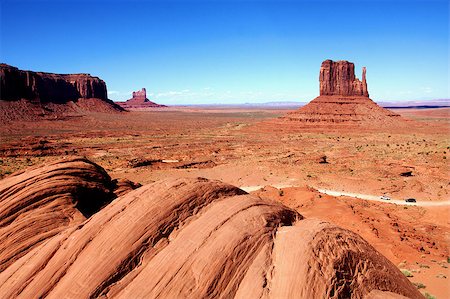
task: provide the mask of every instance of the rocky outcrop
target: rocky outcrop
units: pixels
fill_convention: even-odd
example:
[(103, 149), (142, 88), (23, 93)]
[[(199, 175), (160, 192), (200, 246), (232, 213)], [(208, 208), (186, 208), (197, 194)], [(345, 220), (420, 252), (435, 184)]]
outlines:
[(6, 64), (0, 64), (0, 90), (1, 88), (0, 100), (9, 101), (15, 101), (23, 99), (40, 102), (44, 102), (65, 103), (69, 101), (74, 101), (80, 98), (95, 98), (107, 100), (107, 90), (105, 82), (98, 77), (94, 77), (88, 74), (58, 74), (28, 71), (24, 71)]
[[(198, 178), (162, 180), (139, 188), (121, 196), (85, 220), (74, 225), (61, 225), (60, 231), (33, 248), (27, 250), (0, 272), (0, 292), (4, 298), (89, 298), (220, 298), (362, 298), (391, 292), (411, 298), (422, 298), (420, 293), (397, 268), (358, 235), (317, 219), (304, 219), (301, 215), (277, 202), (249, 195), (236, 187), (221, 182)], [(20, 220), (30, 225), (28, 238), (18, 238), (21, 232), (13, 228), (20, 217), (2, 224), (1, 237), (9, 240), (10, 251), (0, 250), (0, 258), (11, 251), (22, 249), (16, 245), (33, 237), (31, 231), (44, 214), (51, 221), (52, 210), (43, 211), (40, 207), (47, 205), (59, 206), (62, 199), (73, 193), (56, 192), (45, 200), (29, 202), (28, 197), (21, 197), (22, 180), (15, 174), (3, 188), (2, 206), (20, 206), (28, 212), (28, 217)], [(46, 175), (38, 179), (30, 178), (26, 187), (30, 190), (40, 190), (38, 194), (60, 188), (65, 179)], [(81, 163), (80, 174), (87, 167), (90, 171), (94, 184), (111, 183), (103, 171)], [(95, 197), (86, 192), (85, 202), (95, 202)], [(49, 173), (37, 168), (34, 173)], [(77, 167), (66, 167), (74, 173)], [(99, 186), (100, 191), (110, 189)], [(17, 188), (14, 178), (21, 187)]]
[(321, 65), (319, 78), (320, 86), (320, 95), (356, 96), (362, 96), (367, 97), (369, 96), (367, 88), (366, 75), (366, 68), (363, 66), (362, 73), (362, 81), (355, 77), (354, 63), (346, 61), (339, 61), (335, 62), (331, 60), (325, 60)]
[(337, 61), (325, 60), (321, 65), (319, 78), (320, 86), (320, 96), (316, 98), (306, 105), (298, 110), (285, 115), (281, 120), (294, 121), (306, 126), (315, 125), (369, 125), (373, 124), (382, 125), (400, 125), (401, 120), (400, 115), (379, 106), (369, 98), (366, 77), (366, 68), (363, 68), (362, 77), (362, 81), (355, 77), (354, 68), (354, 64), (347, 61)]
[(128, 100), (125, 102), (116, 102), (117, 104), (126, 109), (141, 108), (157, 108), (166, 107), (168, 106), (158, 104), (149, 100), (147, 97), (146, 90), (147, 89), (143, 88), (140, 91), (136, 91), (132, 93), (132, 98)]

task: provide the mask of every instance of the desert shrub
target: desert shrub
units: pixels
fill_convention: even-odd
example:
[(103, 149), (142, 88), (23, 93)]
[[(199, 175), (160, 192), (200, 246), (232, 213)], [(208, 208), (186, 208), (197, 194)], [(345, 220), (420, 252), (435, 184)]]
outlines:
[(430, 299), (436, 299), (436, 297), (426, 292), (425, 295), (424, 293), (425, 298)]
[(426, 287), (423, 283), (419, 282), (414, 282), (413, 285), (415, 285), (417, 289), (419, 289), (426, 288)]
[(409, 270), (405, 269), (401, 269), (400, 271), (407, 277), (413, 277), (413, 275)]

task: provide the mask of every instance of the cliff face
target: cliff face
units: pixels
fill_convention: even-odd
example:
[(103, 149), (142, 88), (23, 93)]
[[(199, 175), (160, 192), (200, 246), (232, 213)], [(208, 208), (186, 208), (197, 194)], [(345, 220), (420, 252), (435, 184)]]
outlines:
[(17, 101), (23, 99), (34, 102), (49, 103), (47, 102), (59, 103), (63, 103), (80, 99), (95, 98), (107, 100), (107, 90), (105, 82), (99, 78), (91, 76), (88, 74), (58, 74), (27, 71), (23, 71), (6, 64), (0, 64), (0, 100), (9, 101)]
[(367, 88), (366, 75), (366, 70), (363, 66), (362, 77), (362, 81), (355, 77), (354, 64), (347, 61), (339, 61), (335, 62), (331, 60), (325, 60), (321, 65), (319, 78), (320, 84), (320, 95), (329, 95), (352, 96), (363, 96), (367, 97), (369, 96)]

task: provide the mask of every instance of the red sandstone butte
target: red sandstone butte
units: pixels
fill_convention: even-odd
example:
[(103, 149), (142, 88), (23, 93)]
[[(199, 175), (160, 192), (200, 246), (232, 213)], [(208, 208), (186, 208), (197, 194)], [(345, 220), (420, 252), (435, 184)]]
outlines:
[(31, 120), (43, 116), (57, 116), (67, 114), (80, 114), (80, 112), (92, 111), (99, 112), (109, 112), (122, 111), (123, 109), (107, 98), (107, 88), (105, 82), (99, 78), (84, 73), (78, 74), (59, 74), (19, 70), (18, 68), (2, 63), (0, 67), (0, 122), (16, 119), (27, 119)]
[(320, 95), (303, 107), (286, 115), (281, 119), (291, 121), (296, 121), (305, 125), (338, 124), (356, 125), (363, 124), (387, 124), (391, 125), (400, 123), (401, 119), (399, 115), (389, 110), (383, 108), (379, 106), (369, 98), (366, 77), (366, 67), (362, 68), (362, 81), (356, 78), (353, 63), (346, 61), (338, 61), (326, 60), (322, 62), (319, 75), (320, 89)]
[(153, 102), (148, 99), (146, 94), (146, 90), (147, 89), (143, 88), (140, 91), (136, 91), (132, 93), (132, 98), (128, 100), (125, 102), (117, 102), (120, 106), (126, 109), (141, 108), (155, 108), (166, 107), (168, 106), (158, 104)]

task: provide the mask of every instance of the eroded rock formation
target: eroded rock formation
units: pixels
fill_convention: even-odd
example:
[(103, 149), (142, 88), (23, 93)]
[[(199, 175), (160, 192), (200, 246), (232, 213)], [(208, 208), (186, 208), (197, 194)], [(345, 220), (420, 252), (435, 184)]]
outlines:
[(49, 115), (61, 115), (65, 113), (79, 113), (83, 111), (107, 112), (120, 111), (124, 109), (107, 99), (107, 90), (105, 82), (98, 77), (94, 77), (88, 74), (58, 74), (18, 70), (18, 68), (5, 64), (0, 64), (0, 122), (3, 120), (28, 119), (33, 120), (36, 116)]
[(141, 108), (155, 108), (166, 107), (168, 106), (158, 104), (149, 100), (147, 97), (146, 90), (147, 89), (143, 88), (139, 91), (132, 92), (132, 98), (128, 100), (125, 102), (117, 102), (120, 106), (126, 109)]
[(335, 62), (331, 60), (325, 60), (321, 65), (319, 78), (320, 86), (320, 95), (356, 96), (362, 96), (367, 97), (369, 96), (367, 88), (366, 75), (366, 68), (363, 66), (362, 73), (362, 81), (355, 77), (355, 69), (353, 63), (346, 61), (339, 61)]
[[(382, 298), (383, 294), (398, 294), (412, 298), (423, 298), (419, 292), (397, 268), (358, 235), (317, 219), (304, 219), (301, 215), (277, 202), (256, 197), (228, 184), (199, 178), (168, 179), (146, 185), (119, 197), (102, 209), (97, 209), (86, 219), (79, 215), (77, 222), (52, 221), (54, 210), (60, 206), (72, 211), (77, 204), (70, 205), (73, 194), (81, 194), (75, 189), (64, 189), (64, 183), (69, 179), (69, 186), (83, 186), (100, 194), (110, 194), (110, 180), (101, 168), (84, 160), (75, 160), (60, 168), (61, 176), (50, 176), (48, 167), (36, 168), (0, 181), (1, 203), (14, 218), (3, 217), (1, 236), (4, 240), (10, 238), (8, 250), (0, 250), (0, 259), (9, 261), (0, 273), (0, 292), (3, 298), (97, 298), (338, 298)], [(27, 248), (34, 227), (41, 227), (49, 222), (60, 228), (33, 247)], [(99, 198), (86, 191), (84, 196), (77, 196), (77, 202), (95, 202)], [(29, 196), (23, 196), (24, 187), (30, 195), (34, 189), (40, 199), (30, 201)], [(28, 233), (22, 234), (17, 228), (18, 223), (28, 223)], [(10, 258), (14, 250), (22, 256)], [(87, 177), (92, 177), (92, 184), (101, 186), (84, 186), (91, 181)], [(64, 173), (62, 169), (69, 169), (69, 173)], [(26, 179), (27, 172), (33, 176)]]
[(40, 102), (44, 102), (65, 103), (69, 101), (74, 101), (80, 98), (95, 98), (107, 100), (107, 90), (105, 82), (98, 77), (94, 77), (88, 74), (58, 74), (28, 71), (24, 71), (6, 64), (0, 64), (0, 100), (9, 101), (15, 101), (23, 99)]
[(287, 114), (281, 119), (292, 121), (296, 121), (304, 125), (337, 124), (357, 125), (364, 124), (376, 124), (391, 125), (398, 124), (401, 120), (399, 115), (389, 110), (383, 108), (379, 106), (369, 98), (366, 77), (366, 68), (364, 67), (362, 71), (362, 81), (355, 77), (354, 68), (354, 64), (347, 61), (337, 61), (325, 60), (321, 65), (319, 77), (320, 87), (320, 96), (316, 98), (306, 105), (298, 110)]

